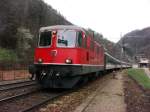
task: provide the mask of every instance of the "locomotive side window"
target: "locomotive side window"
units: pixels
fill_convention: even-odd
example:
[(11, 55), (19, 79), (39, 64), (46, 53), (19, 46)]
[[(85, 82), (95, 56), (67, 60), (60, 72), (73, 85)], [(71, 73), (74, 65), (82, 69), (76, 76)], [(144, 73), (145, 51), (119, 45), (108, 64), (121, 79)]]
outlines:
[(83, 44), (84, 48), (87, 48), (87, 39), (86, 34), (84, 38), (84, 43)]
[(39, 40), (39, 46), (50, 46), (51, 44), (51, 39), (52, 35), (50, 30), (49, 32), (41, 32)]
[(76, 31), (72, 30), (58, 30), (57, 33), (57, 47), (75, 47), (76, 41)]
[(82, 47), (82, 43), (83, 39), (82, 36), (82, 32), (78, 32), (78, 46), (81, 47)]

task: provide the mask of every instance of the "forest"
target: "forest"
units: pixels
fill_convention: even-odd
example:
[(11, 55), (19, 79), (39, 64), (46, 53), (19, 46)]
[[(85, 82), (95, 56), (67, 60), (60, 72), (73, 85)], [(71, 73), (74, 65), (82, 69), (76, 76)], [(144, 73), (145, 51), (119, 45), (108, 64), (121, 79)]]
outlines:
[[(32, 63), (33, 59), (34, 47), (35, 49), (38, 37), (38, 32), (39, 28), (43, 26), (58, 25), (71, 25), (74, 23), (69, 22), (61, 13), (54, 9), (49, 5), (47, 4), (42, 0), (9, 0), (11, 1), (5, 0), (1, 0), (0, 3), (0, 54), (0, 61), (1, 65), (4, 63), (23, 63), (27, 64)], [(102, 34), (95, 32), (95, 38), (102, 43), (105, 47), (109, 49), (110, 44), (113, 45), (113, 43), (104, 38), (103, 38)]]
[(18, 61), (27, 62), (31, 62), (33, 59), (33, 51), (36, 45), (38, 35), (38, 31), (40, 27), (45, 26), (61, 24), (65, 25), (66, 24), (72, 24), (64, 18), (62, 15), (50, 6), (45, 3), (41, 0), (10, 0), (12, 1), (5, 0), (1, 0), (0, 3), (0, 52), (0, 62), (3, 63), (3, 61), (11, 61), (20, 62)]

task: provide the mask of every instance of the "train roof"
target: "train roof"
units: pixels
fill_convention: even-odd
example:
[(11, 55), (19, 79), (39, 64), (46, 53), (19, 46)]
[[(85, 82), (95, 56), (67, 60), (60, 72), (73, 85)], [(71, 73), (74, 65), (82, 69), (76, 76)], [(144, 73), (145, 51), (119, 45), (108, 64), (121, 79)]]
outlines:
[(115, 61), (119, 63), (126, 64), (132, 64), (130, 63), (119, 60), (116, 58), (110, 55), (109, 53), (105, 52), (105, 56), (106, 55), (111, 58)]
[(105, 56), (106, 55), (111, 58), (117, 62), (119, 62), (121, 61), (117, 59), (109, 54), (110, 53), (105, 52)]
[(59, 29), (66, 29), (79, 30), (86, 31), (81, 27), (73, 25), (55, 25), (53, 26), (41, 27), (40, 29), (40, 33), (41, 32), (48, 30)]
[[(85, 32), (86, 35), (90, 36), (91, 39), (93, 37), (88, 30), (85, 29), (81, 27), (74, 25), (54, 25), (52, 26), (41, 27), (39, 31), (41, 32), (53, 30), (58, 29), (69, 29), (76, 30), (80, 30), (84, 32)], [(100, 42), (99, 44), (101, 44)], [(95, 41), (96, 41), (96, 40), (95, 39)]]

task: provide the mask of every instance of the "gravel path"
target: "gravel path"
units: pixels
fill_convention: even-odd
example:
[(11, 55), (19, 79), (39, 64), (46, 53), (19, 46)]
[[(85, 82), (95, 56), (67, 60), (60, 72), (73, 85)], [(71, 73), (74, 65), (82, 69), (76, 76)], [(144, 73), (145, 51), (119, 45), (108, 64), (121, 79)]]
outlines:
[[(117, 73), (115, 79), (111, 78), (105, 82), (105, 87), (101, 88), (98, 89), (95, 94), (97, 95), (92, 95), (95, 97), (91, 99), (93, 100), (88, 103), (91, 103), (85, 106), (86, 105), (82, 104), (74, 111), (77, 112), (126, 112), (126, 105), (124, 101), (123, 82), (122, 77), (122, 73), (118, 72), (120, 73)], [(85, 107), (83, 108), (82, 106), (84, 105)], [(84, 103), (86, 103), (85, 101)]]

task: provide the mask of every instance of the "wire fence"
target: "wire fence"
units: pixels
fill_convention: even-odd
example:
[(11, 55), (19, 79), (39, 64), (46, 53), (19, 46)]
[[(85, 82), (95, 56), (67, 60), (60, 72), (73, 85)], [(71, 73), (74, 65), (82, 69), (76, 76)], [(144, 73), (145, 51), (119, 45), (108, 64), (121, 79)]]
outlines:
[(21, 79), (25, 79), (29, 78), (30, 74), (28, 72), (28, 66), (32, 63), (30, 62), (14, 62), (6, 61), (8, 62), (4, 61), (6, 62), (0, 62), (0, 81), (13, 80)]

